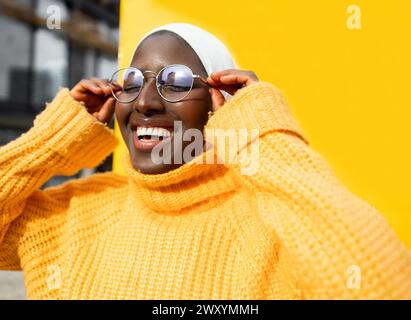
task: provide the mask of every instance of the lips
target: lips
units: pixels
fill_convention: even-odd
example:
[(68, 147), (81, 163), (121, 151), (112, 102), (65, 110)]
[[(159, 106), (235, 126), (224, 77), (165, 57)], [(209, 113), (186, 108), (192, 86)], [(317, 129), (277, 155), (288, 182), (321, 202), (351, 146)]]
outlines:
[(133, 115), (132, 114), (129, 120), (129, 126), (131, 130), (133, 139), (133, 143), (135, 147), (138, 151), (145, 152), (149, 152), (157, 145), (163, 142), (170, 141), (173, 135), (174, 125), (174, 119), (171, 119), (163, 117), (149, 117), (145, 118)]
[(135, 117), (137, 118), (130, 118), (129, 125), (132, 131), (136, 131), (138, 127), (145, 128), (162, 128), (167, 129), (170, 131), (172, 131), (174, 127), (174, 119), (146, 118), (141, 118)]

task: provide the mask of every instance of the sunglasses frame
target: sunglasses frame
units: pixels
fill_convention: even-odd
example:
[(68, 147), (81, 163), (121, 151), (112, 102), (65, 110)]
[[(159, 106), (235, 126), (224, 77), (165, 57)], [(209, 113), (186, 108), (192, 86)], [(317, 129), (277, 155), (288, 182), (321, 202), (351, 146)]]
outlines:
[[(139, 96), (144, 87), (145, 80), (146, 78), (144, 74), (149, 73), (155, 75), (157, 91), (161, 98), (168, 102), (173, 103), (178, 102), (182, 100), (187, 97), (192, 90), (195, 79), (199, 79), (208, 86), (210, 86), (205, 78), (199, 75), (193, 73), (193, 71), (188, 67), (184, 65), (180, 64), (172, 64), (162, 68), (157, 74), (153, 71), (147, 70), (143, 72), (139, 69), (135, 67), (128, 67), (119, 69), (114, 72), (111, 78), (107, 81), (109, 82), (113, 97), (120, 103), (130, 103), (136, 100)], [(161, 94), (160, 89), (160, 85), (158, 80), (158, 76), (167, 68), (171, 67), (175, 67), (180, 66), (186, 68), (191, 72), (192, 76), (192, 80), (190, 88), (185, 96), (177, 100), (171, 100), (166, 98)], [(127, 69), (135, 69), (139, 71), (143, 76), (142, 84), (141, 88), (136, 97), (128, 101), (120, 101), (114, 93), (113, 86), (111, 85), (114, 81), (113, 79), (114, 75), (121, 71)]]

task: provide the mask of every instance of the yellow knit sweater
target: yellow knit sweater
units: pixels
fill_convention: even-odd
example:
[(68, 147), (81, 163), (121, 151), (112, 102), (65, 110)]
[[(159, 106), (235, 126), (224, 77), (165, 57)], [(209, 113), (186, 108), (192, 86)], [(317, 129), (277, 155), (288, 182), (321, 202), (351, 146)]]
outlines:
[[(159, 175), (144, 175), (132, 168), (128, 156), (124, 158), (127, 177), (109, 172), (69, 181), (61, 185), (40, 190), (42, 184), (55, 174), (73, 175), (82, 168), (97, 166), (112, 152), (118, 141), (111, 129), (98, 122), (86, 110), (84, 105), (72, 99), (67, 89), (62, 89), (51, 103), (36, 117), (33, 127), (19, 138), (0, 148), (0, 269), (23, 270), (28, 297), (38, 299), (244, 299), (411, 298), (411, 254), (399, 240), (381, 215), (372, 207), (352, 194), (339, 183), (324, 160), (309, 147), (290, 114), (281, 92), (270, 83), (261, 82), (239, 90), (227, 103), (210, 117), (207, 128), (259, 129), (259, 164), (256, 174), (244, 175), (237, 164), (202, 164), (198, 161), (192, 161), (173, 171)], [(240, 154), (251, 146), (245, 143), (239, 147)]]

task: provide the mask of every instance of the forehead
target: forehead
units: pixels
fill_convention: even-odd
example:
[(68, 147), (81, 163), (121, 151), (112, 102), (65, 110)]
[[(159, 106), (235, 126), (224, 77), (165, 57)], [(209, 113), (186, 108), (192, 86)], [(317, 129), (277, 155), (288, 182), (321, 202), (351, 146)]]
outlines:
[(192, 48), (187, 44), (173, 35), (165, 34), (154, 35), (144, 40), (139, 46), (136, 51), (132, 61), (131, 66), (138, 68), (143, 71), (150, 70), (156, 72), (160, 71), (164, 67), (171, 64), (182, 64), (188, 66), (194, 73), (206, 76), (206, 73), (200, 59)]

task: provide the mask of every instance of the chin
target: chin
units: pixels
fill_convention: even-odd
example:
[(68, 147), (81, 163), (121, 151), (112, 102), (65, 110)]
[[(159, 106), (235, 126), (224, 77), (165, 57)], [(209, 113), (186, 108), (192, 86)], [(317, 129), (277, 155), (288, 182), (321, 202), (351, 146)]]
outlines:
[(151, 157), (147, 157), (135, 156), (137, 157), (132, 157), (131, 162), (133, 166), (133, 168), (144, 174), (150, 174), (152, 175), (157, 174), (161, 174), (166, 173), (177, 168), (181, 166), (183, 164), (157, 164), (152, 162), (150, 158)]

